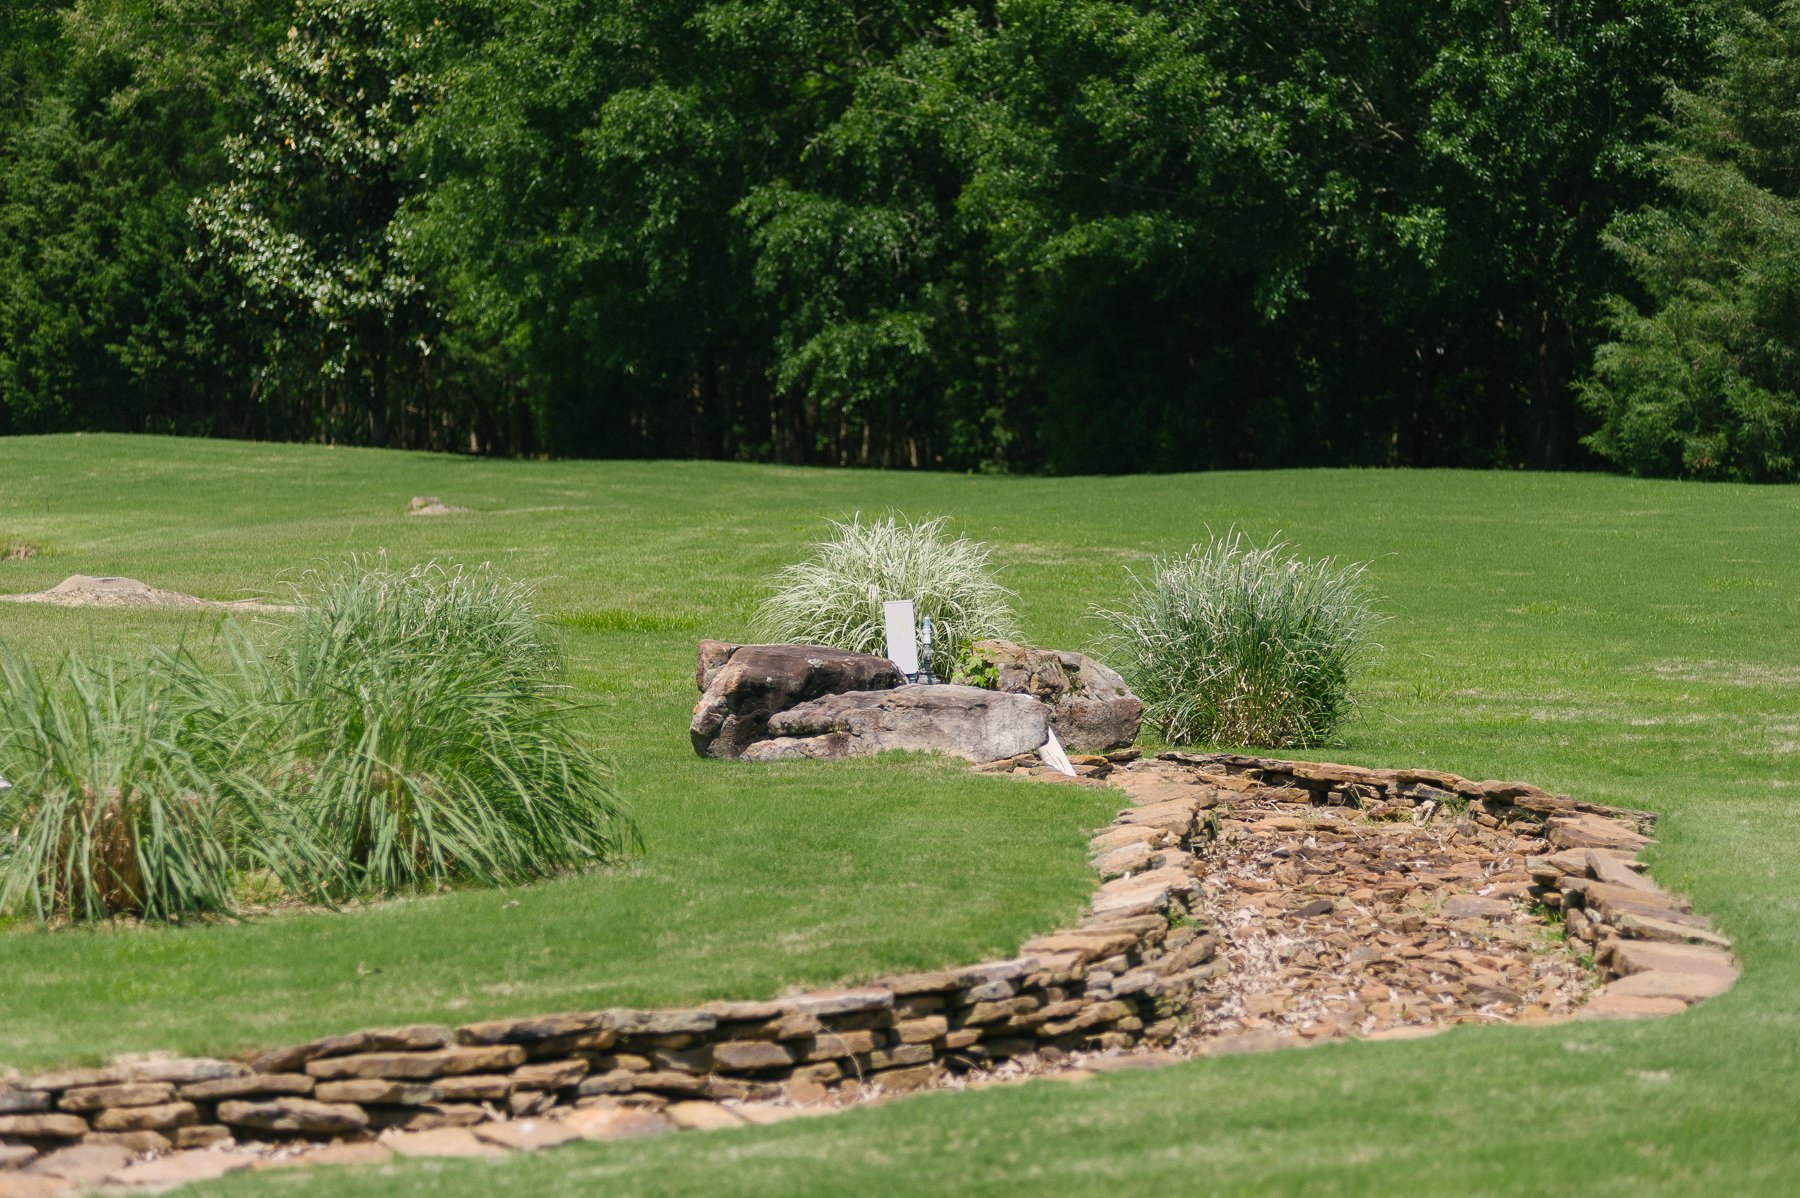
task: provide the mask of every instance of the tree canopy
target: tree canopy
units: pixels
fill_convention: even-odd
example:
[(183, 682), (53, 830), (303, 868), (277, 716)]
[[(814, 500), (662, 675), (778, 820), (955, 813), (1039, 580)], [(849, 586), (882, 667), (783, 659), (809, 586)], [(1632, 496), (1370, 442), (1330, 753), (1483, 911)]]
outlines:
[[(1677, 415), (1664, 315), (1691, 274), (1786, 244), (1771, 233), (1697, 245), (1702, 107), (1780, 135), (1778, 49), (1731, 84), (1741, 31), (1720, 45), (1721, 82), (1707, 83), (1720, 18), (1710, 0), (1298, 0), (1275, 6), (1099, 0), (862, 4), (849, 0), (97, 0), (15, 3), (0, 44), (0, 300), (0, 429), (134, 428), (518, 453), (707, 457), (915, 468), (1071, 472), (1314, 464), (1587, 465), (1602, 456), (1644, 472), (1793, 477), (1791, 324), (1692, 383)], [(1716, 409), (1734, 448), (1695, 448)], [(1793, 201), (1766, 171), (1747, 183)]]

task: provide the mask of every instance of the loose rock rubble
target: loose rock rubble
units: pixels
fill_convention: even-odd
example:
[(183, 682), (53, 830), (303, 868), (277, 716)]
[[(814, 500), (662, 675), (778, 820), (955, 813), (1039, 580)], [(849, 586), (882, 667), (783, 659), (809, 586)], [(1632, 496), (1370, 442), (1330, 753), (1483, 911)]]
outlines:
[(1127, 751), (1074, 758), (1080, 777), (1066, 780), (1028, 755), (987, 768), (1068, 784), (1116, 787), (1129, 804), (1091, 842), (1100, 884), (1080, 925), (1026, 942), (1019, 957), (757, 1002), (717, 1002), (690, 1009), (575, 1012), (464, 1025), (370, 1029), (227, 1060), (143, 1056), (27, 1078), (0, 1078), (0, 1198), (63, 1194), (92, 1186), (164, 1188), (244, 1169), (379, 1162), (393, 1155), (497, 1155), (565, 1144), (757, 1125), (933, 1087), (976, 1087), (1046, 1076), (1074, 1082), (1115, 1069), (1156, 1067), (1187, 1057), (1274, 1048), (1338, 1037), (1415, 1036), (1454, 1023), (1669, 1014), (1730, 987), (1738, 972), (1722, 936), (1645, 876), (1634, 854), (1647, 843), (1653, 815), (1590, 805), (1519, 783), (1477, 782), (1430, 771), (1382, 771), (1221, 755), (1166, 754), (1151, 762)]

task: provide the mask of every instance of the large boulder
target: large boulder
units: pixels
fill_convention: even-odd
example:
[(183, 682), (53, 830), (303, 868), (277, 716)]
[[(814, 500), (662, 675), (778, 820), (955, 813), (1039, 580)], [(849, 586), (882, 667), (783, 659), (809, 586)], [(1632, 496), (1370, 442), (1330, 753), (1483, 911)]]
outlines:
[(819, 645), (738, 645), (704, 639), (700, 645), (695, 678), (703, 694), (695, 708), (689, 732), (696, 751), (704, 756), (739, 757), (747, 746), (766, 737), (769, 717), (821, 696), (850, 691), (883, 691), (904, 685), (906, 679), (892, 661)]
[(907, 685), (891, 690), (852, 692), (825, 696), (778, 713), (766, 721), (769, 738), (752, 745), (741, 754), (747, 761), (866, 756), (889, 750), (939, 751), (977, 762), (989, 762), (1036, 750), (1047, 741), (1050, 710), (1032, 697), (960, 685)]
[(1062, 743), (1073, 749), (1095, 752), (1130, 746), (1138, 737), (1143, 705), (1114, 670), (1080, 653), (1024, 647), (998, 638), (978, 641), (971, 646), (972, 653), (995, 669), (994, 690), (1030, 696), (1051, 707), (1051, 724)]

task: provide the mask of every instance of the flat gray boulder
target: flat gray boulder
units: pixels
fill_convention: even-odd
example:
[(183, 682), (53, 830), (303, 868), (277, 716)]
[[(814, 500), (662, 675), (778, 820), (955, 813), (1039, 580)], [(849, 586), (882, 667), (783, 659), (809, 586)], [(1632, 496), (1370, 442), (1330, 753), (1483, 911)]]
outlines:
[(898, 667), (886, 659), (828, 647), (803, 645), (739, 645), (705, 639), (700, 645), (695, 678), (703, 694), (694, 710), (689, 736), (697, 752), (704, 756), (731, 758), (743, 755), (746, 748), (769, 735), (767, 728), (771, 716), (820, 697), (847, 691), (886, 691), (906, 683)]
[(1137, 741), (1144, 706), (1114, 670), (1080, 653), (1026, 647), (998, 638), (976, 641), (972, 653), (996, 669), (995, 691), (1031, 696), (1051, 707), (1051, 725), (1067, 748), (1096, 752), (1126, 747)]
[(975, 762), (989, 762), (1033, 751), (1045, 744), (1049, 727), (1049, 707), (1028, 696), (959, 685), (905, 685), (897, 689), (830, 694), (770, 716), (765, 727), (770, 738), (749, 746), (741, 755), (747, 760), (777, 760), (866, 756), (890, 750), (939, 751)]

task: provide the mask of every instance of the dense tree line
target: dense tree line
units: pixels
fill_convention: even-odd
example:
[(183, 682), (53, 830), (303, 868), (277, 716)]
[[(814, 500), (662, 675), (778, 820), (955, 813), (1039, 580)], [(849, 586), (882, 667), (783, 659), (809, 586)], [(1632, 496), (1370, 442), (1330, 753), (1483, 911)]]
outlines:
[(838, 0), (0, 0), (0, 431), (119, 428), (523, 453), (693, 456), (958, 469), (1093, 471), (1338, 463), (1569, 467), (1600, 456), (1639, 471), (1780, 479), (1796, 472), (1796, 20), (1793, 5), (1722, 14), (1710, 0), (1294, 0), (1278, 5), (1082, 0), (866, 4)]

